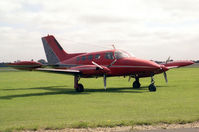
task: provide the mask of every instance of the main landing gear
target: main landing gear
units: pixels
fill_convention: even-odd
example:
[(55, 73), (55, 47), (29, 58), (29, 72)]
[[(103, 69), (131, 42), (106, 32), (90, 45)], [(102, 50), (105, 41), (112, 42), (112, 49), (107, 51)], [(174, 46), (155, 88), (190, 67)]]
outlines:
[[(155, 82), (153, 76), (151, 76), (151, 83), (148, 88), (150, 92), (155, 92), (156, 90)], [(137, 89), (140, 88), (141, 84), (140, 85), (139, 79), (140, 78), (136, 77), (134, 83), (133, 81), (133, 86), (132, 84), (133, 88)]]
[(77, 82), (80, 80), (80, 77), (76, 75), (74, 77), (74, 87), (77, 92), (83, 92), (84, 90), (84, 88), (82, 84)]
[(135, 78), (135, 81), (133, 83), (133, 88), (138, 89), (136, 88), (140, 88), (141, 85), (139, 81), (139, 78)]

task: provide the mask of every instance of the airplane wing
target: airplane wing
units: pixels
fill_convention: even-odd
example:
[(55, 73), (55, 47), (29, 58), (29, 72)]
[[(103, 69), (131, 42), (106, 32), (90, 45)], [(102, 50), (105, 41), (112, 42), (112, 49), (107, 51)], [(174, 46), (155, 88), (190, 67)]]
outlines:
[(57, 73), (62, 74), (69, 74), (73, 75), (77, 74), (81, 74), (81, 72), (77, 69), (61, 69), (45, 68), (42, 67), (46, 67), (42, 65), (42, 64), (32, 61), (20, 61), (22, 62), (10, 63), (6, 66), (10, 67), (20, 70), (40, 71), (45, 72)]
[(174, 62), (169, 62), (165, 64), (162, 64), (169, 69), (175, 68), (182, 67), (194, 64), (192, 61), (172, 61)]
[(166, 68), (171, 69), (180, 67), (178, 66), (166, 66)]
[(82, 73), (78, 70), (62, 69), (58, 69), (46, 68), (36, 68), (35, 71), (39, 71), (52, 73), (65, 74), (69, 74), (73, 75), (75, 74), (79, 74)]
[(39, 63), (32, 61), (22, 61), (20, 62), (14, 63), (10, 63), (9, 66), (16, 69), (23, 70), (38, 71), (52, 73), (64, 74), (79, 75), (87, 77), (92, 76), (99, 76), (110, 73), (110, 69), (108, 67), (102, 66), (99, 65), (95, 63), (92, 65), (87, 65), (72, 67), (68, 69), (62, 69), (48, 68), (44, 68), (45, 66)]

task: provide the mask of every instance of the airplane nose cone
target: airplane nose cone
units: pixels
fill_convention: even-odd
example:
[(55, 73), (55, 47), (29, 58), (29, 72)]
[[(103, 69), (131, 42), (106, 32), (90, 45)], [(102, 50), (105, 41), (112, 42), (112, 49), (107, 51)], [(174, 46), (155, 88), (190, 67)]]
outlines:
[[(150, 72), (154, 72), (160, 70), (161, 70), (161, 69), (160, 65), (152, 61), (148, 60), (141, 59), (135, 58), (131, 58), (123, 60), (123, 65), (132, 66), (133, 70), (136, 71), (141, 72), (139, 71)], [(166, 70), (164, 67), (163, 68)]]
[(145, 68), (146, 66), (147, 71), (154, 71), (160, 69), (161, 69), (160, 65), (152, 61), (146, 60), (141, 60), (142, 63), (141, 63)]
[(160, 69), (161, 68), (160, 65), (152, 61), (148, 61), (146, 62), (148, 66), (154, 69)]
[(155, 63), (154, 63), (151, 65), (155, 68), (160, 69), (161, 68), (159, 64)]
[(192, 61), (188, 61), (188, 65), (191, 65), (195, 63)]

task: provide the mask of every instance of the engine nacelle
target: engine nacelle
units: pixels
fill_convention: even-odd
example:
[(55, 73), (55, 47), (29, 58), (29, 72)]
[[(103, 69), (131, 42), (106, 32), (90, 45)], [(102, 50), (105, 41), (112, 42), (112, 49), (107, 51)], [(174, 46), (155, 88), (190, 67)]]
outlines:
[(83, 65), (85, 66), (80, 66), (69, 68), (72, 70), (79, 70), (83, 75), (94, 76), (100, 76), (106, 74), (110, 74), (111, 70), (110, 72), (110, 69), (104, 66), (100, 66), (102, 67), (102, 69), (94, 65)]

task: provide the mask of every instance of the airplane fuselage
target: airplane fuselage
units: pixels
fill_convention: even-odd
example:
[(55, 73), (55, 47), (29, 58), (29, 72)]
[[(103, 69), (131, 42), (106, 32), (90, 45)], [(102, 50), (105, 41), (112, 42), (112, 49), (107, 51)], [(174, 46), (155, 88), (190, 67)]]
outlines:
[[(110, 50), (95, 52), (87, 53), (83, 53), (80, 55), (71, 58), (66, 60), (59, 63), (61, 69), (62, 68), (66, 68), (79, 69), (80, 66), (82, 70), (83, 69), (88, 69), (88, 67), (92, 67), (92, 65), (94, 69), (96, 67), (91, 63), (94, 62), (102, 66), (109, 67), (107, 68), (111, 71), (107, 73), (107, 76), (127, 76), (129, 75), (139, 77), (143, 77), (152, 76), (155, 74), (164, 72), (160, 69), (164, 66), (162, 66), (152, 61), (141, 59), (139, 59), (135, 57), (133, 57), (129, 54), (123, 51), (113, 49), (115, 50)], [(96, 74), (96, 72), (90, 73), (90, 76), (87, 71), (86, 73), (81, 75), (84, 77), (95, 76), (99, 76), (104, 74)], [(164, 67), (165, 69), (163, 70), (169, 70)], [(111, 63), (115, 63), (113, 64), (110, 66)], [(74, 67), (76, 68), (71, 68)]]

